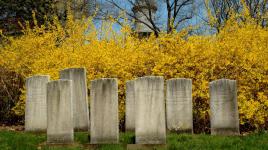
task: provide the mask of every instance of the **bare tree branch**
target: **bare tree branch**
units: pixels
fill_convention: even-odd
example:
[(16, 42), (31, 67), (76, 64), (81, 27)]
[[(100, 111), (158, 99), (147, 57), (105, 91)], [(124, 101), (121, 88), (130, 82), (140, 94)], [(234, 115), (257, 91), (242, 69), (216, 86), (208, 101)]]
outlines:
[[(167, 16), (166, 21), (167, 19), (167, 23), (166, 29), (167, 27), (167, 33), (171, 33), (173, 30), (177, 30), (182, 23), (188, 20), (193, 18), (193, 10), (192, 5), (194, 4), (194, 0), (165, 0), (161, 1), (155, 0), (125, 0), (124, 3), (127, 2), (133, 9), (131, 10), (127, 9), (117, 0), (103, 0), (114, 6), (117, 10), (125, 12), (126, 14), (129, 18), (129, 20), (133, 20), (134, 19), (136, 23), (139, 23), (144, 25), (154, 32), (157, 36), (161, 30), (161, 28), (163, 29), (164, 28), (163, 23), (160, 24), (155, 15), (155, 10), (157, 9), (154, 3), (154, 1), (161, 5), (166, 5)], [(138, 14), (143, 15), (143, 18), (139, 18), (134, 14), (136, 13), (140, 13)], [(102, 15), (107, 15), (112, 12), (108, 12), (106, 13), (102, 13)], [(113, 11), (115, 10), (110, 10)]]

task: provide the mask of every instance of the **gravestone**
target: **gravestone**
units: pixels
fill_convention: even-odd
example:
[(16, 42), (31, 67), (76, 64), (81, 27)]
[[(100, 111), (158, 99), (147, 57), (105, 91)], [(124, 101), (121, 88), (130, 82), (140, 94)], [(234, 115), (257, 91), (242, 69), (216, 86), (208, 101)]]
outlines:
[(164, 78), (162, 77), (148, 76), (150, 77), (143, 77), (136, 79), (135, 84), (135, 126), (136, 144), (166, 144), (166, 130), (165, 113), (164, 90)]
[(210, 118), (211, 122), (211, 134), (214, 135), (238, 135), (239, 133), (239, 116), (238, 111), (237, 96), (237, 92), (236, 81), (234, 80), (222, 79), (220, 80), (214, 81), (210, 83), (210, 104), (211, 114)]
[(72, 87), (73, 93), (73, 99), (72, 97), (73, 103), (73, 112), (74, 130), (77, 131), (88, 131), (89, 129), (89, 119), (88, 100), (87, 84), (86, 75), (86, 69), (84, 68), (69, 68), (71, 69), (67, 69), (60, 71), (60, 77), (61, 79), (65, 79), (72, 80), (73, 88)]
[(190, 79), (172, 79), (167, 81), (167, 97), (166, 102), (167, 122), (167, 127), (169, 131), (181, 133), (193, 133), (193, 122), (192, 101), (192, 80)]
[(126, 125), (126, 131), (135, 131), (135, 91), (134, 93), (135, 89), (134, 86), (135, 82), (133, 79), (132, 81), (128, 81), (126, 84), (126, 111), (125, 109), (126, 113), (126, 119), (125, 117)]
[(66, 144), (73, 143), (74, 139), (73, 119), (72, 104), (72, 81), (70, 80), (56, 80), (58, 81), (53, 81), (48, 83), (47, 86), (47, 111), (48, 115), (47, 126), (48, 124), (47, 133), (47, 143), (52, 144)]
[(47, 107), (46, 96), (47, 90), (46, 85), (49, 81), (50, 77), (46, 75), (40, 75), (36, 76), (33, 76), (26, 79), (26, 99), (25, 118), (25, 131), (36, 132), (45, 132), (47, 128)]
[(90, 127), (90, 140), (91, 144), (115, 144), (119, 142), (119, 127), (118, 104), (118, 88), (117, 79), (107, 78), (109, 79), (99, 79), (91, 81), (91, 88), (90, 97), (91, 95), (90, 104), (90, 108), (91, 106), (90, 113), (91, 122)]

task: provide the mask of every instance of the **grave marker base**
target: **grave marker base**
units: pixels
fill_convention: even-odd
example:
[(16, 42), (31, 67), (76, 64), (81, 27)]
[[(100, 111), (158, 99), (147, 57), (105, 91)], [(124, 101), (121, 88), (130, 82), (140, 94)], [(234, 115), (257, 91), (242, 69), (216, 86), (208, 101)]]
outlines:
[(163, 144), (128, 144), (127, 146), (127, 150), (165, 150), (167, 149), (167, 145)]

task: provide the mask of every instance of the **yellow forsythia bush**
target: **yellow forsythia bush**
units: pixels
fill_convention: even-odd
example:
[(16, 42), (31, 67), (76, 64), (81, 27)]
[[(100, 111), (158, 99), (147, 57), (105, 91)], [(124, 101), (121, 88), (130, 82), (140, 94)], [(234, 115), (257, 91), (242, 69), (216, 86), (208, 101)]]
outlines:
[[(163, 33), (157, 38), (153, 36), (147, 39), (139, 39), (134, 35), (130, 33), (128, 26), (123, 27), (121, 32), (117, 33), (108, 28), (105, 30), (97, 31), (91, 21), (74, 22), (70, 16), (67, 22), (63, 28), (55, 18), (54, 22), (45, 26), (37, 26), (33, 29), (26, 27), (22, 36), (16, 38), (6, 37), (5, 44), (0, 49), (0, 65), (17, 73), (26, 78), (27, 77), (38, 74), (46, 74), (50, 75), (52, 79), (57, 79), (59, 70), (71, 67), (85, 67), (87, 71), (88, 85), (90, 85), (89, 81), (98, 78), (118, 78), (119, 82), (119, 104), (120, 120), (124, 121), (125, 93), (125, 82), (134, 78), (149, 75), (163, 76), (167, 79), (174, 78), (191, 78), (193, 81), (194, 121), (196, 132), (207, 131), (209, 128), (209, 82), (221, 78), (237, 79), (238, 87), (238, 98), (241, 127), (243, 131), (268, 128), (268, 29), (260, 27), (252, 23), (235, 23), (229, 22), (218, 35), (187, 36), (184, 31), (178, 33), (168, 34)], [(21, 100), (13, 110), (19, 115), (23, 115), (25, 99), (24, 95), (21, 95)]]

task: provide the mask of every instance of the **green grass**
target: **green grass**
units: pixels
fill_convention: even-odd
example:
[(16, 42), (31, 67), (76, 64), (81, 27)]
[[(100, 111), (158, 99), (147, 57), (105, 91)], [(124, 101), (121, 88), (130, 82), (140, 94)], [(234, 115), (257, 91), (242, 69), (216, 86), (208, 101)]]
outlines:
[[(231, 137), (223, 136), (198, 135), (174, 134), (169, 134), (167, 137), (167, 149), (171, 150), (184, 149), (186, 150), (191, 149), (209, 149), (213, 150), (218, 149), (241, 149), (245, 150), (264, 149), (268, 150), (268, 133), (258, 133), (252, 134), (245, 136), (235, 136)], [(87, 133), (75, 133), (75, 141), (77, 143), (72, 146), (58, 146), (52, 147), (42, 146), (42, 143), (45, 143), (46, 139), (46, 134), (36, 134), (20, 132), (0, 131), (0, 150), (33, 150), (37, 149), (54, 150), (79, 150), (88, 149), (89, 142)], [(135, 138), (133, 133), (120, 133), (120, 144), (116, 145), (101, 145), (93, 147), (94, 149), (101, 150), (122, 150), (126, 149), (126, 144), (134, 144), (134, 140)]]
[(236, 136), (232, 137), (222, 136), (199, 135), (178, 135), (180, 136), (174, 135), (169, 135), (168, 138), (168, 149), (172, 150), (183, 149), (209, 149), (213, 150), (218, 149), (241, 149), (245, 150), (260, 149), (264, 149), (268, 150), (268, 134), (266, 133), (260, 133), (258, 134), (253, 134), (246, 136)]

